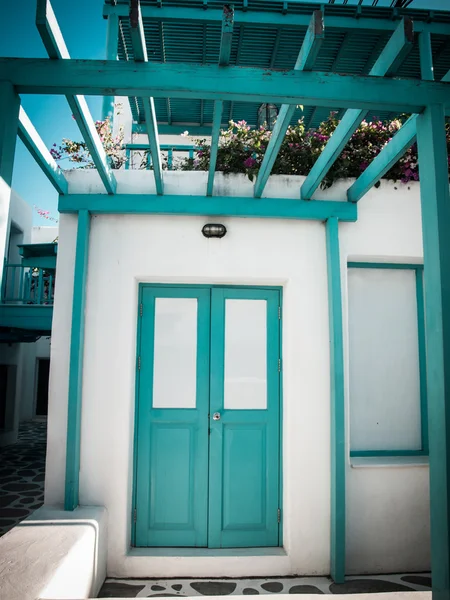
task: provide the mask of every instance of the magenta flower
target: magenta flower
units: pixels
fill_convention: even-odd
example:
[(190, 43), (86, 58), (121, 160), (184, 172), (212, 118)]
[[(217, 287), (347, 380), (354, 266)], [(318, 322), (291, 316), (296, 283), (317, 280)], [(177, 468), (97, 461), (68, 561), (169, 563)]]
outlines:
[(257, 162), (253, 157), (249, 157), (243, 163), (246, 168), (250, 168), (254, 167), (257, 163)]

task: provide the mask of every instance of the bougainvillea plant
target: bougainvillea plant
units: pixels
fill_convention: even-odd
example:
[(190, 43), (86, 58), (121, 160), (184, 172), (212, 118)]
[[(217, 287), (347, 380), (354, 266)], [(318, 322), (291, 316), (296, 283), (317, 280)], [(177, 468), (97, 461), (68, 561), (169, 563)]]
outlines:
[[(389, 121), (376, 120), (369, 122), (363, 120), (323, 180), (322, 187), (329, 187), (338, 179), (358, 177), (391, 139), (408, 117), (404, 115), (399, 118)], [(216, 170), (226, 173), (245, 173), (252, 181), (257, 175), (272, 133), (265, 125), (253, 130), (245, 121), (230, 121), (229, 127), (221, 132), (217, 157)], [(339, 123), (336, 113), (331, 113), (329, 118), (314, 129), (305, 129), (302, 118), (293, 126), (289, 126), (272, 170), (272, 174), (307, 175), (324, 148)], [(108, 118), (103, 121), (96, 121), (96, 127), (112, 167), (119, 170), (127, 160), (123, 144), (123, 128), (115, 138)], [(95, 168), (85, 143), (64, 139), (62, 145), (57, 147), (55, 143), (50, 152), (58, 162), (66, 159), (82, 168)], [(406, 183), (419, 180), (419, 168), (416, 143), (414, 143), (403, 156), (385, 175), (386, 179)], [(209, 169), (210, 153), (210, 144), (204, 139), (193, 139), (196, 148), (195, 157), (174, 161), (170, 168), (189, 171), (194, 170), (204, 171)], [(147, 150), (143, 156), (140, 168), (147, 169), (149, 163)], [(450, 155), (450, 123), (446, 124), (447, 145)], [(169, 169), (167, 155), (163, 161), (163, 168)], [(188, 130), (181, 135), (188, 137)]]
[[(322, 187), (330, 187), (336, 180), (359, 176), (398, 130), (406, 119), (405, 115), (404, 117), (390, 121), (375, 120), (371, 122), (363, 121), (351, 138), (338, 158), (328, 172), (322, 183)], [(218, 151), (216, 170), (226, 173), (246, 173), (250, 180), (254, 179), (259, 170), (270, 138), (271, 132), (264, 127), (254, 130), (244, 121), (235, 122), (231, 121), (228, 128), (222, 131)], [(295, 125), (288, 128), (272, 170), (273, 174), (307, 175), (339, 123), (334, 112), (318, 128), (306, 130), (302, 119)], [(386, 173), (385, 178), (406, 183), (419, 180), (419, 168), (417, 152), (417, 145), (413, 144), (399, 161)], [(204, 139), (194, 140), (198, 148), (195, 159), (186, 159), (178, 166), (183, 170), (209, 170), (210, 146)], [(450, 154), (450, 124), (446, 124), (446, 129), (448, 150)]]
[[(122, 125), (117, 135), (113, 136), (112, 128), (109, 116), (105, 120), (95, 121), (95, 126), (106, 153), (111, 169), (120, 169), (127, 161), (123, 146), (124, 135)], [(74, 141), (67, 138), (63, 138), (61, 146), (54, 143), (50, 151), (53, 158), (60, 164), (64, 160), (77, 165), (75, 168), (95, 168), (92, 158), (85, 142)]]
[(58, 223), (58, 219), (50, 214), (50, 211), (46, 210), (43, 209), (35, 205), (33, 207), (39, 216), (47, 220), (51, 221), (55, 223)]

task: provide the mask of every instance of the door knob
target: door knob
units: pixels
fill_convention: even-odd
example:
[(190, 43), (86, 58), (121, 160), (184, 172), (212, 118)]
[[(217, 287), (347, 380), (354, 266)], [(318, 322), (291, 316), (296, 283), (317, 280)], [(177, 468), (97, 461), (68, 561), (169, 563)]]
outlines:
[(220, 420), (221, 418), (221, 416), (219, 412), (215, 412), (213, 415), (213, 420), (216, 421)]

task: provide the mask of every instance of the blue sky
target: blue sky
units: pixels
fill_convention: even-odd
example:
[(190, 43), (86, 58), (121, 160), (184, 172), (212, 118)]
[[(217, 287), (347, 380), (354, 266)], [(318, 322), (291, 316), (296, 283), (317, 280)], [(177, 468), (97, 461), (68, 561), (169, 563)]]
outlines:
[[(78, 0), (74, 3), (67, 0), (52, 0), (52, 5), (58, 20), (69, 51), (73, 58), (85, 58), (100, 59), (105, 58), (106, 22), (102, 17), (103, 0)], [(17, 0), (8, 2), (0, 0), (0, 56), (29, 57), (47, 57), (46, 53), (35, 25), (36, 0)], [(79, 140), (81, 136), (64, 97), (52, 96), (24, 96), (22, 100), (24, 108), (41, 136), (48, 147), (66, 137)], [(50, 211), (53, 216), (57, 218), (57, 193), (18, 139), (13, 179), (13, 187), (28, 203)], [(450, 0), (414, 0), (410, 8), (445, 9), (450, 10)], [(101, 118), (102, 98), (88, 96), (87, 100), (94, 120)], [(34, 224), (48, 225), (51, 223), (34, 213)], [(389, 6), (392, 0), (379, 0), (378, 6)], [(358, 0), (349, 0), (347, 4), (358, 4)], [(364, 4), (371, 5), (373, 0), (366, 0)], [(338, 0), (336, 4), (344, 3)], [(324, 0), (317, 0), (318, 4)]]
[[(52, 0), (52, 5), (72, 58), (105, 59), (106, 21), (102, 16), (103, 0), (79, 0), (75, 3), (70, 3), (66, 0)], [(0, 56), (29, 57), (46, 57), (47, 55), (35, 25), (36, 0), (20, 0), (5, 2), (0, 0)], [(69, 137), (79, 140), (81, 136), (64, 96), (39, 96), (27, 95), (22, 97), (23, 106), (34, 125), (48, 147), (55, 143), (59, 143), (63, 137)], [(53, 216), (57, 218), (57, 205), (58, 195), (29, 154), (19, 139), (17, 144), (13, 180), (13, 187), (28, 203), (49, 210)], [(97, 97), (87, 97), (93, 118), (101, 119), (102, 99)], [(49, 221), (42, 218), (34, 211), (34, 224), (51, 225)]]

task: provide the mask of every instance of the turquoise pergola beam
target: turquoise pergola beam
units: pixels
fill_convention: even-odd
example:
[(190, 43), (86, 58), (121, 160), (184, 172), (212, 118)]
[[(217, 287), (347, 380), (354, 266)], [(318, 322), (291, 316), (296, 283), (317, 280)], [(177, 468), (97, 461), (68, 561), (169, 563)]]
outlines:
[(450, 226), (450, 203), (448, 173), (448, 163), (444, 106), (430, 105), (417, 119), (417, 134), (418, 152), (421, 169), (420, 183), (424, 260), (426, 358), (429, 440), (431, 540), (432, 591), (434, 600), (450, 600), (450, 409), (449, 405), (450, 387), (450, 246), (448, 242), (448, 233)]
[(62, 171), (59, 167), (31, 122), (23, 108), (21, 106), (19, 114), (19, 120), (18, 135), (30, 153), (59, 194), (68, 194), (68, 183)]
[(229, 64), (231, 52), (234, 23), (234, 10), (233, 6), (225, 4), (223, 10), (222, 19), (221, 40), (219, 54), (219, 60), (218, 62), (219, 66), (226, 66)]
[[(148, 95), (143, 95), (142, 99), (149, 142), (156, 188), (158, 194), (162, 195), (164, 191), (163, 173), (159, 141), (157, 120), (154, 99)], [(148, 58), (141, 12), (140, 0), (130, 0), (130, 26), (131, 38), (134, 56), (136, 62), (148, 63)]]
[(383, 148), (379, 154), (375, 157), (365, 170), (351, 186), (347, 191), (347, 197), (350, 202), (358, 202), (389, 170), (403, 155), (408, 148), (414, 143), (416, 137), (417, 115), (412, 115)]
[[(224, 103), (220, 100), (214, 101), (213, 122), (211, 137), (210, 154), (210, 162), (208, 174), (207, 187), (206, 195), (212, 197), (217, 159), (221, 125)], [(219, 66), (227, 66), (230, 60), (234, 20), (234, 10), (230, 5), (225, 5), (223, 11), (221, 35), (221, 41), (219, 55)]]
[(69, 368), (67, 430), (66, 453), (66, 472), (64, 509), (71, 511), (79, 505), (79, 486), (82, 396), (83, 366), (85, 319), (86, 284), (87, 280), (88, 256), (90, 225), (90, 216), (88, 210), (81, 210), (78, 214), (74, 276)]
[(62, 213), (74, 213), (84, 210), (88, 211), (92, 214), (164, 214), (225, 216), (316, 220), (323, 221), (331, 217), (337, 217), (341, 221), (353, 222), (357, 220), (357, 205), (348, 202), (330, 201), (305, 201), (281, 198), (264, 198), (256, 201), (253, 197), (238, 197), (216, 196), (213, 203), (207, 196), (197, 196), (167, 195), (163, 197), (153, 194), (117, 194), (112, 198), (104, 194), (71, 194), (67, 196), (60, 196), (58, 210)]
[[(372, 161), (365, 170), (347, 191), (347, 199), (351, 202), (357, 202), (390, 170), (403, 155), (406, 151), (414, 142), (416, 138), (417, 121), (418, 115), (411, 115), (411, 116), (394, 136), (383, 148), (379, 154)], [(430, 56), (431, 48), (429, 36), (425, 35), (420, 45), (421, 70), (423, 79), (433, 80), (434, 78), (432, 57)]]
[[(284, 139), (287, 130), (296, 108), (296, 104), (282, 104), (268, 144), (254, 187), (254, 196), (260, 199)], [(295, 65), (294, 70), (303, 71), (310, 71), (313, 66), (322, 45), (324, 38), (323, 14), (321, 10), (316, 10), (313, 13)]]
[(450, 69), (444, 76), (441, 81), (444, 82), (450, 82)]
[(278, 104), (309, 104), (314, 106), (385, 110), (395, 112), (421, 113), (428, 103), (444, 104), (450, 110), (450, 88), (446, 83), (405, 79), (303, 71), (269, 71), (262, 68), (229, 66), (225, 69), (217, 65), (184, 63), (172, 64), (168, 63), (85, 60), (56, 60), (25, 58), (0, 58), (0, 80), (11, 81), (18, 93), (67, 95), (76, 94), (108, 96), (113, 88), (115, 95), (184, 98), (250, 102), (268, 102)]
[[(117, 14), (112, 13), (112, 14), (108, 16), (107, 23), (106, 50), (106, 60), (117, 60), (119, 31), (119, 18)], [(109, 118), (112, 125), (114, 117), (114, 96), (104, 96), (103, 99), (103, 110), (102, 108), (103, 119)]]
[[(305, 200), (310, 199), (360, 124), (369, 112), (363, 109), (351, 109), (346, 111), (334, 132), (306, 178), (300, 190), (301, 198)], [(392, 75), (413, 47), (414, 35), (411, 18), (405, 17), (400, 22), (369, 73), (373, 77), (380, 77)]]
[[(144, 19), (167, 22), (174, 21), (188, 21), (220, 23), (222, 16), (221, 10), (208, 7), (206, 11), (202, 8), (190, 8), (178, 7), (175, 12), (172, 7), (167, 6), (157, 7), (147, 5), (142, 7), (142, 15)], [(355, 16), (342, 16), (342, 5), (336, 8), (340, 9), (340, 14), (336, 16), (332, 15), (333, 6), (327, 5), (326, 25), (328, 29), (337, 28), (341, 30), (365, 30), (394, 31), (398, 22), (395, 18), (376, 18), (366, 17), (363, 11), (356, 16), (356, 11), (354, 11)], [(247, 25), (265, 25), (269, 26), (308, 27), (310, 16), (306, 14), (301, 14), (264, 11), (247, 10), (249, 11), (236, 10), (235, 23)], [(448, 35), (448, 24), (444, 22), (433, 22), (425, 19), (421, 21), (416, 21), (415, 28), (416, 32), (428, 31), (433, 34)], [(128, 17), (128, 8), (126, 4), (118, 4), (114, 5), (104, 5), (103, 10), (104, 17), (113, 13), (123, 17)], [(425, 11), (427, 19), (430, 11)]]
[(330, 409), (331, 417), (331, 536), (330, 573), (333, 580), (337, 583), (343, 583), (345, 579), (346, 562), (345, 557), (346, 535), (346, 479), (345, 475), (346, 463), (345, 430), (344, 371), (342, 309), (341, 275), (338, 218), (332, 217), (326, 221), (327, 268), (330, 341), (330, 391), (331, 405)]
[[(75, 119), (86, 144), (99, 175), (108, 193), (113, 194), (116, 189), (116, 180), (109, 167), (107, 157), (85, 99), (82, 95), (78, 95), (67, 93), (66, 97)], [(51, 5), (50, 0), (37, 0), (36, 24), (50, 59), (65, 59), (48, 61), (57, 64), (66, 64), (71, 59)]]
[(432, 52), (431, 38), (431, 34), (428, 32), (423, 32), (418, 35), (419, 43), (420, 66), (421, 68), (421, 78), (425, 80), (434, 81), (434, 72)]
[(130, 17), (130, 34), (134, 56), (134, 60), (137, 62), (147, 62), (148, 58), (143, 24), (141, 12), (140, 0), (130, 0), (129, 19)]

